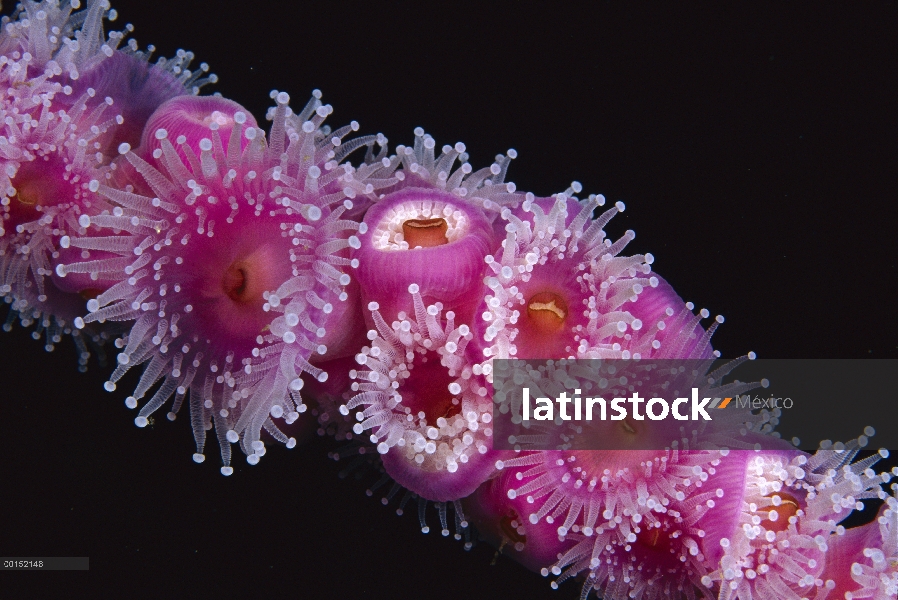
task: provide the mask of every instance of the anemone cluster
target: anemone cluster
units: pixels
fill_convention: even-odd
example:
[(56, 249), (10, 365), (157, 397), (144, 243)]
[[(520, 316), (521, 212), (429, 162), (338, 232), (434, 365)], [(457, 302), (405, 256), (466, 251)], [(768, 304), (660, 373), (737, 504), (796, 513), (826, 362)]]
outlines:
[[(105, 32), (104, 21), (117, 18), (107, 1), (71, 2), (25, 0), (2, 24), (0, 35), (0, 115), (0, 294), (9, 306), (6, 330), (17, 320), (50, 350), (66, 335), (75, 339), (83, 369), (92, 353), (118, 352), (105, 390), (115, 391), (126, 371), (140, 369), (140, 380), (124, 401), (141, 428), (162, 411), (173, 421), (185, 402), (200, 464), (212, 434), (224, 476), (233, 474), (234, 446), (255, 466), (274, 442), (294, 448), (298, 425), (314, 422), (319, 434), (341, 442), (335, 458), (358, 456), (382, 471), (388, 499), (417, 500), (423, 531), (428, 502), (437, 506), (443, 535), (450, 535), (450, 507), (458, 540), (488, 540), (513, 559), (559, 583), (579, 579), (581, 595), (608, 598), (895, 598), (898, 588), (898, 500), (883, 489), (898, 472), (876, 473), (872, 467), (886, 451), (855, 461), (872, 430), (845, 444), (826, 444), (810, 455), (781, 440), (774, 449), (753, 450), (754, 439), (771, 434), (776, 419), (724, 422), (728, 448), (645, 450), (494, 450), (494, 415), (516, 410), (492, 394), (494, 359), (716, 359), (710, 338), (723, 317), (703, 326), (710, 314), (687, 303), (652, 268), (653, 256), (625, 254), (632, 230), (615, 239), (604, 230), (624, 203), (605, 209), (602, 195), (582, 196), (579, 183), (545, 199), (505, 181), (513, 150), (474, 170), (461, 143), (441, 147), (419, 127), (411, 145), (389, 150), (385, 136), (356, 136), (357, 122), (335, 129), (323, 123), (332, 111), (318, 93), (294, 109), (286, 92), (273, 91), (265, 130), (247, 109), (218, 95), (199, 95), (216, 78), (187, 51), (155, 62), (123, 31)], [(848, 530), (838, 524), (866, 498), (885, 501), (875, 522)], [(625, 422), (602, 435), (623, 438), (646, 433)]]

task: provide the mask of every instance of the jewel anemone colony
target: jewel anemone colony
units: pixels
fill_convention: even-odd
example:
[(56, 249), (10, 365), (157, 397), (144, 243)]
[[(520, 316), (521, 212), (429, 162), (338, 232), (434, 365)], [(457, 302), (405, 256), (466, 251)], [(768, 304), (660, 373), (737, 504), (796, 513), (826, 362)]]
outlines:
[[(0, 181), (0, 293), (10, 308), (6, 330), (17, 320), (50, 350), (65, 334), (76, 340), (82, 368), (92, 352), (113, 344), (119, 353), (105, 389), (112, 392), (128, 369), (139, 369), (142, 377), (125, 402), (141, 428), (161, 409), (173, 421), (185, 404), (196, 445), (195, 462), (205, 461), (209, 433), (217, 443), (222, 473), (230, 476), (235, 444), (255, 466), (271, 442), (294, 447), (293, 422), (317, 419), (319, 433), (345, 442), (337, 457), (361, 453), (377, 457), (392, 496), (418, 500), (422, 529), (427, 502), (436, 504), (444, 536), (453, 513), (457, 539), (486, 538), (520, 563), (551, 578), (553, 587), (572, 577), (580, 583), (581, 597), (624, 598), (894, 598), (898, 592), (898, 500), (883, 489), (895, 474), (872, 470), (884, 452), (855, 461), (869, 434), (807, 454), (783, 442), (773, 450), (754, 450), (753, 437), (771, 433), (770, 422), (733, 422), (730, 450), (604, 451), (494, 451), (493, 442), (492, 361), (496, 358), (717, 358), (710, 339), (721, 318), (704, 327), (708, 312), (683, 301), (652, 268), (652, 255), (626, 255), (632, 230), (615, 240), (604, 229), (624, 204), (601, 211), (603, 196), (582, 197), (579, 183), (547, 199), (519, 191), (504, 179), (514, 150), (479, 171), (469, 165), (463, 144), (438, 148), (433, 138), (416, 128), (413, 144), (390, 151), (383, 136), (356, 137), (357, 123), (333, 129), (324, 122), (331, 112), (316, 90), (305, 104), (292, 105), (287, 93), (274, 91), (265, 129), (244, 107), (222, 97), (198, 95), (215, 78), (187, 52), (153, 62), (124, 31), (104, 32), (104, 21), (117, 17), (106, 0), (62, 3), (25, 1), (3, 22), (0, 37)], [(886, 500), (874, 522), (847, 530), (839, 524), (863, 499)], [(638, 432), (626, 423), (609, 434), (625, 438)]]

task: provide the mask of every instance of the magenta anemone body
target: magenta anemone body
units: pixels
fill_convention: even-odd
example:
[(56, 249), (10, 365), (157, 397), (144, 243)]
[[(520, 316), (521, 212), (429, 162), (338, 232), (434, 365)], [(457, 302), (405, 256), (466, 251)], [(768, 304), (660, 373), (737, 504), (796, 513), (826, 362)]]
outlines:
[(369, 231), (361, 239), (363, 245), (352, 254), (360, 263), (359, 276), (364, 302), (377, 301), (385, 318), (392, 319), (400, 311), (412, 312), (411, 299), (405, 292), (410, 284), (416, 283), (426, 303), (441, 302), (446, 310), (452, 310), (462, 319), (470, 320), (474, 308), (472, 299), (481, 285), (484, 257), (492, 250), (496, 243), (490, 223), (480, 208), (454, 195), (441, 190), (418, 187), (408, 187), (384, 197), (367, 212), (364, 221)]
[(349, 374), (356, 380), (351, 389), (358, 393), (340, 409), (345, 416), (354, 411), (359, 422), (353, 428), (357, 435), (370, 430), (370, 439), (381, 455), (386, 472), (398, 483), (425, 499), (437, 501), (457, 500), (471, 493), (494, 472), (495, 458), (492, 454), (492, 404), (483, 378), (475, 376), (465, 353), (465, 348), (473, 336), (466, 324), (456, 325), (452, 310), (443, 315), (440, 303), (426, 306), (416, 283), (409, 286), (413, 309), (413, 317), (401, 311), (390, 325), (385, 321), (376, 302), (368, 305), (376, 328), (368, 333), (371, 345), (362, 349), (356, 359), (360, 367)]
[(730, 524), (731, 534), (718, 539), (720, 550), (711, 548), (712, 541), (708, 540), (708, 551), (716, 560), (717, 569), (702, 578), (704, 586), (719, 588), (719, 598), (729, 600), (791, 595), (802, 597), (827, 597), (836, 586), (836, 580), (825, 576), (826, 562), (831, 543), (846, 530), (837, 524), (852, 511), (862, 509), (861, 499), (887, 498), (880, 485), (889, 481), (893, 474), (874, 472), (871, 466), (888, 454), (885, 450), (857, 462), (851, 462), (873, 431), (869, 427), (864, 435), (846, 444), (830, 444), (811, 455), (796, 451), (740, 452), (735, 460), (743, 459), (745, 467), (745, 479), (741, 487), (742, 505), (736, 521)]
[(634, 236), (631, 231), (615, 243), (607, 242), (603, 227), (624, 206), (620, 203), (592, 221), (593, 210), (605, 202), (596, 195), (580, 203), (563, 193), (550, 201), (528, 194), (519, 210), (502, 210), (507, 236), (498, 252), (487, 257), (486, 293), (476, 315), (478, 342), (487, 363), (494, 358), (568, 358), (601, 351), (604, 357), (627, 357), (644, 349), (639, 344), (628, 350), (622, 346), (625, 335), (642, 327), (642, 322), (626, 312), (625, 303), (634, 301), (645, 287), (658, 284), (651, 274), (652, 255), (617, 256)]
[[(122, 229), (131, 235), (106, 237), (101, 245), (92, 236), (73, 239), (68, 243), (119, 255), (115, 258), (58, 265), (57, 274), (113, 272), (120, 281), (90, 302), (83, 323), (108, 320), (136, 320), (123, 342), (118, 366), (106, 386), (110, 391), (129, 368), (147, 364), (136, 390), (125, 402), (131, 409), (161, 379), (161, 385), (135, 418), (140, 427), (168, 398), (175, 397), (169, 416), (172, 420), (188, 394), (197, 449), (193, 459), (203, 461), (206, 431), (215, 428), (226, 474), (230, 474), (231, 444), (239, 442), (252, 465), (265, 453), (261, 430), (291, 447), (296, 443), (279, 430), (272, 419), (293, 423), (306, 408), (300, 394), (303, 371), (323, 380), (328, 375), (308, 362), (312, 354), (325, 355), (328, 330), (334, 339), (351, 334), (351, 329), (334, 322), (335, 306), (347, 300), (353, 262), (344, 255), (357, 241), (358, 222), (340, 218), (367, 189), (367, 185), (352, 177), (353, 169), (339, 160), (356, 146), (341, 148), (341, 138), (357, 127), (356, 123), (326, 136), (319, 126), (332, 109), (320, 103), (318, 92), (299, 114), (289, 110), (287, 93), (277, 93), (269, 139), (236, 104), (222, 99), (182, 98), (163, 106), (150, 123), (166, 123), (178, 136), (159, 126), (144, 140), (155, 146), (134, 152), (124, 143), (120, 149), (126, 162), (145, 180), (139, 188), (96, 185), (98, 193), (117, 205), (119, 211), (90, 218), (89, 225), (100, 231)], [(135, 211), (138, 215), (130, 218), (121, 211)]]
[(507, 236), (498, 252), (485, 258), (488, 266), (487, 291), (477, 313), (478, 343), (488, 361), (483, 365), (488, 371), (491, 358), (707, 358), (712, 355), (708, 341), (723, 317), (718, 316), (706, 332), (698, 323), (710, 314), (704, 309), (694, 316), (692, 304), (684, 304), (670, 285), (652, 272), (652, 254), (625, 256), (620, 254), (636, 234), (630, 230), (613, 243), (603, 229), (625, 206), (620, 202), (593, 220), (593, 210), (605, 204), (602, 196), (591, 196), (581, 202), (569, 194), (581, 189), (576, 182), (571, 189), (552, 198), (537, 198), (529, 193), (519, 208), (502, 210)]
[[(237, 103), (222, 97), (183, 96), (173, 98), (162, 104), (146, 121), (146, 127), (138, 139), (140, 146), (135, 150), (139, 156), (146, 160), (160, 159), (170, 148), (162, 141), (167, 139), (181, 162), (195, 168), (190, 159), (197, 160), (202, 152), (200, 145), (203, 139), (207, 139), (214, 144), (234, 152), (242, 152), (251, 141), (244, 136), (233, 136), (233, 129), (259, 129), (256, 119)], [(156, 136), (161, 129), (167, 133), (164, 138)], [(231, 143), (235, 144), (235, 148), (228, 148)]]
[[(829, 594), (832, 598), (885, 600), (898, 597), (898, 502), (895, 495), (886, 496), (886, 502), (881, 508), (875, 520), (869, 523), (849, 529), (840, 528), (829, 538), (825, 569), (821, 578), (833, 584)], [(893, 475), (898, 475), (898, 469), (893, 469)], [(893, 490), (897, 487), (894, 483)]]

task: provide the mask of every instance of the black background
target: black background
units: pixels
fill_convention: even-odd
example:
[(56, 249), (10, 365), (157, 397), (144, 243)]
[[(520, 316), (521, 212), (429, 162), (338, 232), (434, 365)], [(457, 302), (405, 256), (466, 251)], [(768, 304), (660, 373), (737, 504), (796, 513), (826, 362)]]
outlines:
[[(405, 4), (144, 2), (118, 1), (119, 27), (132, 21), (141, 47), (153, 42), (164, 56), (188, 47), (222, 78), (214, 90), (245, 105), (262, 121), (272, 88), (289, 92), (296, 107), (317, 87), (335, 108), (331, 125), (359, 120), (364, 133), (384, 132), (393, 144), (412, 142), (412, 128), (421, 125), (441, 144), (465, 141), (474, 167), (487, 166), (497, 152), (519, 151), (508, 176), (521, 189), (548, 196), (578, 179), (588, 191), (628, 203), (607, 229), (618, 235), (631, 228), (639, 234), (627, 252), (653, 252), (656, 268), (686, 299), (728, 318), (714, 340), (726, 357), (753, 351), (766, 358), (898, 358), (895, 231), (898, 47), (896, 2), (872, 2), (856, 7), (826, 3), (670, 6), (597, 2), (582, 10), (559, 2), (478, 6)], [(191, 461), (193, 443), (186, 418), (138, 430), (123, 403), (127, 384), (111, 395), (103, 392), (104, 371), (94, 363), (86, 375), (78, 375), (70, 342), (48, 355), (20, 329), (0, 337), (0, 555), (91, 556), (89, 573), (0, 573), (0, 598), (56, 596), (56, 584), (121, 597), (191, 597), (428, 598), (575, 598), (576, 583), (552, 593), (546, 581), (502, 557), (491, 567), (493, 550), (482, 544), (466, 554), (456, 541), (419, 533), (412, 509), (402, 519), (363, 492), (378, 476), (366, 471), (361, 481), (340, 480), (320, 441), (289, 451), (274, 447), (257, 468), (238, 459), (234, 476), (222, 478), (213, 459), (198, 467)]]

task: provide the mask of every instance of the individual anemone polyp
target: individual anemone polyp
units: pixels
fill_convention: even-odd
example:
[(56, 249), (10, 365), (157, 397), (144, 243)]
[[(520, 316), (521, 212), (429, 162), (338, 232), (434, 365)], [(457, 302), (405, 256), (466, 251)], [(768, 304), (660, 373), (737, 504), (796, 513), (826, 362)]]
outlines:
[[(84, 300), (94, 297), (114, 283), (101, 278), (73, 277), (66, 281), (49, 279), (58, 263), (72, 258), (65, 243), (69, 236), (89, 236), (83, 220), (114, 208), (92, 188), (92, 182), (108, 182), (115, 174), (114, 158), (119, 141), (138, 142), (149, 115), (163, 102), (178, 95), (192, 94), (215, 77), (200, 78), (209, 68), (204, 64), (196, 74), (187, 69), (193, 54), (180, 51), (175, 59), (149, 64), (149, 53), (140, 51), (133, 40), (119, 48), (132, 27), (105, 33), (102, 19), (114, 20), (115, 14), (106, 1), (90, 2), (84, 12), (71, 13), (78, 3), (34, 2), (5, 20), (0, 42), (0, 86), (4, 91), (0, 100), (0, 140), (0, 202), (2, 209), (0, 236), (0, 292), (22, 316), (21, 323), (32, 322), (32, 315), (40, 313), (38, 333), (45, 327), (50, 350), (63, 332), (71, 332), (73, 319), (81, 312)], [(88, 335), (74, 334), (82, 356), (86, 350), (84, 339), (102, 342), (107, 331), (94, 329)]]
[(359, 260), (358, 275), (364, 302), (377, 302), (384, 317), (392, 320), (400, 311), (411, 312), (411, 299), (406, 292), (410, 284), (417, 284), (426, 303), (441, 302), (445, 310), (452, 310), (459, 318), (469, 322), (473, 309), (473, 301), (481, 284), (484, 258), (497, 244), (490, 222), (480, 207), (453, 194), (440, 190), (421, 187), (409, 187), (385, 196), (366, 212), (363, 222), (367, 227), (367, 234), (360, 236), (361, 246), (353, 251), (353, 257)]
[(59, 239), (69, 233), (84, 231), (79, 222), (80, 215), (97, 211), (104, 205), (89, 188), (89, 181), (109, 177), (103, 154), (84, 151), (101, 135), (116, 123), (107, 119), (111, 101), (102, 103), (96, 110), (88, 110), (87, 103), (96, 93), (91, 89), (63, 105), (61, 98), (73, 95), (72, 89), (48, 78), (56, 73), (51, 66), (39, 76), (28, 76), (33, 57), (16, 54), (0, 57), (0, 82), (7, 90), (0, 102), (3, 148), (0, 164), (1, 211), (0, 234), (0, 261), (2, 265), (2, 293), (12, 298), (17, 310), (28, 306), (52, 313), (55, 307), (49, 303), (49, 291), (53, 257), (59, 249)]
[[(560, 451), (529, 453), (500, 462), (497, 466), (515, 476), (506, 478), (507, 506), (517, 506), (529, 530), (540, 531), (541, 524), (551, 525), (558, 539), (550, 541), (560, 553), (539, 569), (544, 576), (553, 575), (560, 577), (552, 586), (579, 574), (585, 575), (584, 592), (594, 589), (608, 597), (659, 598), (676, 596), (677, 590), (700, 585), (700, 579), (706, 572), (698, 541), (705, 535), (703, 524), (711, 520), (711, 510), (725, 496), (720, 489), (704, 489), (703, 485), (721, 464), (727, 452), (672, 453), (668, 450), (634, 452)], [(655, 591), (645, 588), (651, 581)]]
[(506, 236), (497, 251), (485, 257), (487, 266), (486, 289), (476, 313), (476, 330), (487, 364), (494, 358), (567, 358), (599, 353), (608, 358), (627, 358), (648, 352), (652, 341), (639, 334), (643, 323), (626, 311), (645, 288), (657, 286), (658, 280), (651, 273), (652, 255), (619, 256), (634, 234), (631, 230), (614, 243), (607, 239), (603, 228), (624, 206), (619, 202), (596, 219), (592, 218), (594, 209), (604, 204), (603, 196), (591, 196), (582, 202), (563, 193), (551, 198), (537, 198), (528, 193), (519, 208), (501, 210)]
[[(368, 189), (366, 182), (352, 177), (353, 167), (340, 162), (345, 153), (369, 140), (341, 149), (341, 139), (359, 126), (355, 123), (327, 135), (320, 126), (332, 108), (321, 104), (318, 92), (299, 114), (289, 110), (287, 93), (274, 93), (277, 102), (268, 138), (241, 106), (221, 98), (180, 97), (162, 106), (149, 120), (152, 132), (144, 135), (144, 146), (134, 151), (122, 143), (120, 160), (141, 179), (120, 189), (114, 184), (91, 183), (97, 192), (116, 207), (85, 221), (97, 234), (71, 239), (69, 245), (85, 249), (84, 261), (58, 265), (56, 273), (111, 273), (119, 281), (88, 303), (88, 314), (77, 324), (117, 320), (135, 320), (119, 347), (118, 366), (106, 386), (109, 391), (131, 367), (146, 364), (138, 386), (125, 403), (132, 409), (161, 380), (153, 396), (140, 410), (134, 422), (145, 427), (151, 414), (174, 396), (169, 418), (173, 420), (184, 400), (189, 398), (197, 461), (202, 462), (207, 430), (215, 429), (226, 474), (231, 474), (231, 444), (239, 442), (251, 465), (266, 453), (261, 430), (291, 448), (295, 443), (274, 424), (278, 418), (292, 424), (306, 408), (300, 393), (303, 371), (323, 381), (328, 375), (308, 362), (312, 354), (325, 355), (328, 343), (352, 334), (351, 327), (336, 327), (355, 263), (347, 257), (349, 247), (358, 244), (359, 223), (341, 218)], [(116, 257), (90, 260), (93, 251), (111, 253)]]
[[(813, 455), (797, 451), (741, 452), (734, 461), (742, 460), (745, 475), (739, 488), (743, 500), (735, 522), (729, 522), (729, 533), (718, 540), (719, 549), (709, 544), (709, 553), (713, 552), (715, 569), (701, 579), (704, 586), (720, 586), (721, 596), (732, 600), (765, 597), (778, 591), (798, 595), (825, 597), (837, 586), (847, 584), (843, 573), (830, 578), (827, 573), (827, 559), (833, 543), (838, 544), (838, 537), (845, 534), (845, 529), (838, 524), (853, 510), (863, 510), (862, 499), (889, 499), (881, 486), (888, 483), (896, 473), (876, 473), (871, 467), (889, 454), (884, 449), (864, 459), (852, 462), (874, 432), (869, 426), (862, 436), (847, 443), (825, 444)], [(869, 579), (862, 579), (862, 584), (869, 589), (866, 597), (889, 597), (876, 595), (878, 586)], [(892, 585), (898, 582), (893, 565)], [(880, 562), (879, 572), (888, 572)], [(893, 553), (896, 543), (892, 541), (890, 546)], [(887, 590), (888, 579), (882, 579)], [(853, 596), (842, 592), (847, 599)], [(894, 536), (894, 528), (887, 534)]]
[(453, 311), (442, 312), (441, 303), (425, 306), (418, 284), (409, 287), (413, 317), (401, 310), (391, 325), (385, 321), (376, 302), (368, 305), (375, 328), (369, 332), (370, 346), (363, 348), (356, 358), (359, 368), (349, 373), (354, 380), (352, 390), (358, 393), (340, 408), (344, 416), (354, 411), (359, 422), (353, 428), (357, 435), (370, 430), (370, 440), (381, 454), (385, 471), (397, 482), (425, 499), (437, 501), (457, 500), (471, 493), (493, 473), (492, 440), (492, 403), (483, 379), (474, 375), (464, 349), (473, 337), (466, 324), (456, 325)]

